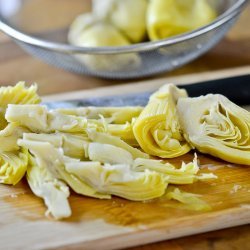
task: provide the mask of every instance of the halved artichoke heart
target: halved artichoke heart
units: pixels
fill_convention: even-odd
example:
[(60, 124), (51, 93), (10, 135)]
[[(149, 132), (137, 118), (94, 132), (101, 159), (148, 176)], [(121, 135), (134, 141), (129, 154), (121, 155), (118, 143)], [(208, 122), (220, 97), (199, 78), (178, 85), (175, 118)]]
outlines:
[(143, 150), (147, 153), (151, 155), (158, 156), (162, 158), (171, 158), (176, 157), (182, 155), (186, 153), (191, 149), (189, 145), (183, 137), (179, 121), (177, 114), (176, 106), (177, 100), (181, 97), (187, 97), (187, 94), (185, 90), (178, 89), (177, 87), (172, 84), (167, 84), (162, 87), (155, 93), (151, 96), (149, 102), (140, 115), (136, 120), (133, 127), (134, 135), (137, 141)]
[(177, 107), (182, 127), (184, 131), (186, 139), (196, 148), (200, 151), (217, 157), (230, 162), (234, 163), (250, 165), (250, 114), (249, 112), (233, 103), (225, 97), (221, 95), (214, 95), (211, 94), (195, 98), (187, 98), (179, 99)]

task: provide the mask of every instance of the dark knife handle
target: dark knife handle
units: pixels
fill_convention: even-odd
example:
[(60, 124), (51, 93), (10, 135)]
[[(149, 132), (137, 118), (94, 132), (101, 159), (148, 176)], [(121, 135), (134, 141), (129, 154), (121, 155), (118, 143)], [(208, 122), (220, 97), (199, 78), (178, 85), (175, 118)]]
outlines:
[(226, 78), (207, 81), (185, 85), (181, 85), (178, 87), (183, 88), (185, 88), (187, 91), (190, 97), (196, 97), (201, 95), (205, 95), (210, 93), (215, 94), (221, 94), (227, 97), (233, 102), (239, 105), (249, 105), (250, 103), (250, 74), (249, 74), (238, 76)]

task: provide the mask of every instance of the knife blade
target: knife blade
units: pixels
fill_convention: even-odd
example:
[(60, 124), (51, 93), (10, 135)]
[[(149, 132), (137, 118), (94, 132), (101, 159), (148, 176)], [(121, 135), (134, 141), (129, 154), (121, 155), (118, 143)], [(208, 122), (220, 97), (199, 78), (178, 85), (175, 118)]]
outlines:
[[(185, 85), (177, 84), (178, 87), (186, 89), (190, 97), (196, 97), (201, 95), (205, 95), (210, 93), (215, 94), (220, 94), (224, 95), (230, 99), (230, 100), (239, 105), (250, 105), (250, 74), (243, 75), (214, 80), (204, 81), (203, 82), (186, 84)], [(59, 108), (71, 108), (83, 106), (126, 106), (130, 105), (136, 106), (140, 105), (143, 106), (147, 104), (149, 96), (153, 93), (151, 92), (144, 92), (140, 93), (135, 93), (124, 95), (113, 96), (109, 96), (94, 98), (89, 98), (80, 100), (53, 102), (45, 103), (48, 107), (52, 109)]]

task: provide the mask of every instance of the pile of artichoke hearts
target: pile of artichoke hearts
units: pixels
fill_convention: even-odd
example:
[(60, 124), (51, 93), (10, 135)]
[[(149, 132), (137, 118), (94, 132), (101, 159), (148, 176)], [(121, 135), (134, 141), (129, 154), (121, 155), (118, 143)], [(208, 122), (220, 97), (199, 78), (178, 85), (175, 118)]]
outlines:
[(212, 155), (229, 162), (250, 165), (250, 113), (232, 102), (222, 95), (207, 95), (194, 98), (190, 98), (184, 89), (180, 89), (172, 84), (166, 84), (150, 96), (148, 103), (145, 107), (134, 106), (126, 107), (93, 107), (63, 108), (51, 110), (40, 103), (40, 99), (36, 92), (38, 88), (34, 85), (28, 88), (21, 82), (13, 87), (0, 87), (0, 183), (4, 184), (15, 185), (25, 176), (29, 185), (34, 194), (42, 198), (48, 209), (47, 213), (58, 219), (69, 217), (72, 213), (68, 199), (71, 189), (81, 195), (103, 199), (110, 199), (113, 195), (135, 201), (144, 201), (162, 197), (183, 203), (191, 209), (204, 211), (211, 209), (209, 205), (194, 194), (184, 192), (180, 189), (181, 185), (191, 184), (197, 181), (211, 180), (218, 178), (212, 173), (201, 173), (196, 153), (192, 162), (184, 163), (179, 167), (169, 163), (166, 159), (181, 156), (193, 149), (203, 153)]

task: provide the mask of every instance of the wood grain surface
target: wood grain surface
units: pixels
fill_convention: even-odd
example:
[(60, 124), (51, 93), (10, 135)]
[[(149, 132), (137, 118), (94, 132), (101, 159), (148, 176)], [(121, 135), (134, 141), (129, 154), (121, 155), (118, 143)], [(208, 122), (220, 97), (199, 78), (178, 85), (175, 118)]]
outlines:
[[(70, 91), (75, 91), (110, 86), (117, 86), (121, 84), (126, 84), (129, 88), (133, 88), (133, 83), (136, 82), (146, 81), (144, 79), (133, 81), (112, 81), (77, 75), (57, 69), (29, 56), (6, 36), (0, 33), (0, 81), (1, 85), (12, 85), (20, 80), (24, 80), (30, 83), (37, 82), (39, 87), (40, 94), (44, 95), (55, 94)], [(167, 77), (183, 76), (186, 74), (195, 74), (199, 72), (207, 72), (206, 75), (213, 75), (213, 71), (223, 69), (229, 69), (228, 73), (236, 67), (246, 66), (250, 66), (250, 31), (249, 27), (250, 19), (250, 7), (248, 7), (236, 24), (228, 34), (216, 47), (200, 58), (189, 64), (172, 72), (154, 76), (151, 80), (162, 81)], [(237, 249), (250, 249), (250, 225), (237, 227), (193, 236), (146, 245), (139, 247), (133, 248), (133, 250), (154, 250), (159, 249), (182, 250), (198, 250), (202, 249), (206, 250)], [(4, 208), (6, 213), (0, 215), (1, 220), (7, 216), (13, 216), (14, 209), (16, 213), (15, 216), (24, 211), (22, 216), (25, 216), (25, 208), (30, 209), (36, 213), (37, 207), (41, 217), (43, 216), (44, 208), (42, 203), (37, 197), (35, 204), (29, 200), (24, 200), (21, 207), (14, 208), (13, 204), (15, 199), (20, 200), (20, 198), (13, 195), (13, 189), (6, 188), (4, 192), (5, 196), (12, 195), (11, 201), (3, 201), (9, 204), (4, 207), (1, 198), (0, 205)], [(26, 183), (22, 184), (14, 188), (17, 195), (23, 192), (23, 186), (25, 189)], [(8, 234), (13, 236), (10, 239), (11, 243), (17, 241), (22, 242), (21, 236), (14, 240), (14, 235), (12, 230)], [(15, 232), (19, 233), (22, 220), (16, 219), (16, 225)], [(78, 196), (73, 199), (74, 212), (78, 210), (77, 206)], [(56, 20), (56, 25), (61, 26), (65, 20), (61, 17)], [(44, 226), (48, 232), (50, 229), (45, 222)], [(53, 9), (53, 1), (43, 0), (49, 2)], [(25, 233), (27, 228), (25, 228), (22, 235), (28, 237)], [(47, 29), (48, 25), (45, 23), (43, 28)], [(9, 228), (13, 229), (12, 224), (8, 224)], [(31, 195), (26, 193), (22, 197)], [(137, 244), (146, 244), (142, 241)], [(1, 238), (5, 237), (0, 233)], [(79, 9), (79, 4), (75, 6)], [(88, 209), (81, 207), (85, 211)], [(249, 176), (248, 171), (245, 175)], [(3, 226), (2, 221), (0, 226)], [(247, 181), (249, 184), (249, 177)]]

